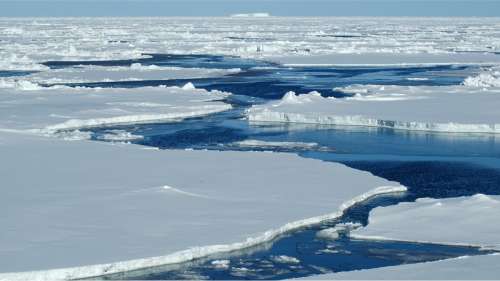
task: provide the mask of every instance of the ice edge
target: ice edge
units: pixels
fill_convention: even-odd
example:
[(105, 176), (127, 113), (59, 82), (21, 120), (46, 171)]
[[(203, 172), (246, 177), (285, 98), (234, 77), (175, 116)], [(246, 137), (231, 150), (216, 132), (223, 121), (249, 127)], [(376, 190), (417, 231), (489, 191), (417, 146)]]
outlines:
[(341, 216), (346, 209), (377, 195), (408, 191), (405, 186), (400, 185), (398, 186), (380, 186), (368, 192), (358, 196), (342, 204), (337, 212), (288, 223), (280, 228), (273, 230), (269, 230), (256, 237), (249, 237), (246, 241), (223, 245), (214, 245), (202, 247), (197, 247), (177, 252), (164, 256), (155, 257), (103, 264), (67, 268), (24, 272), (0, 273), (0, 281), (17, 280), (63, 280), (87, 278), (147, 268), (169, 264), (181, 263), (213, 254), (233, 251), (248, 248), (272, 240), (278, 236), (293, 230), (307, 226), (321, 223), (323, 221), (337, 218)]
[(404, 121), (386, 120), (366, 117), (359, 115), (318, 115), (310, 114), (290, 113), (275, 111), (271, 111), (267, 109), (249, 109), (247, 112), (247, 120), (255, 122), (298, 123), (328, 125), (351, 126), (377, 127), (394, 129), (398, 130), (419, 131), (451, 133), (479, 133), (500, 134), (500, 124), (467, 124), (450, 122), (448, 123), (430, 123), (414, 121)]

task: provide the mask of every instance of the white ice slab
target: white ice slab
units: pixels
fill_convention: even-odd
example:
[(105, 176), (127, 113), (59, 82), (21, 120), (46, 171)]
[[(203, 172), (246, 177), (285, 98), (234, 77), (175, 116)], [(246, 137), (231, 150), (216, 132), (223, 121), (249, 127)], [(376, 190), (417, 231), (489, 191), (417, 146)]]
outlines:
[(39, 71), (26, 76), (0, 78), (0, 87), (16, 87), (16, 82), (23, 81), (28, 81), (32, 83), (45, 84), (80, 83), (99, 82), (135, 81), (154, 80), (161, 80), (182, 79), (218, 77), (239, 72), (241, 69), (214, 69), (192, 68), (168, 67), (164, 67), (153, 65), (143, 65), (136, 63), (129, 67), (114, 67), (92, 66), (86, 66), (46, 70)]
[(500, 255), (488, 255), (484, 256), (474, 256), (431, 262), (378, 268), (373, 269), (312, 276), (304, 279), (317, 280), (411, 280), (497, 280), (500, 273)]
[(479, 194), (474, 196), (448, 199), (419, 199), (414, 203), (402, 203), (398, 205), (374, 209), (370, 214), (368, 226), (352, 231), (351, 236), (358, 238), (371, 238), (431, 242), (445, 244), (459, 244), (474, 245), (492, 248), (500, 249), (500, 226), (497, 222), (500, 211), (500, 196), (490, 196)]
[(398, 54), (390, 53), (336, 53), (334, 54), (310, 55), (309, 56), (301, 55), (284, 55), (267, 58), (270, 60), (289, 66), (394, 66), (416, 66), (439, 65), (451, 65), (455, 64), (462, 65), (487, 65), (500, 63), (500, 56), (492, 53), (402, 53)]
[[(2, 192), (0, 210), (6, 216), (0, 216), (0, 280), (27, 279), (32, 280), (77, 278), (187, 260), (210, 253), (244, 247), (268, 240), (285, 231), (339, 215), (341, 210), (374, 194), (405, 190), (400, 185), (339, 164), (301, 158), (290, 154), (245, 152), (187, 151), (160, 151), (134, 145), (117, 145), (87, 141), (66, 141), (38, 136), (0, 131), (0, 173), (2, 177)], [(26, 272), (10, 274), (6, 272)]]
[(438, 87), (432, 86), (395, 86), (355, 85), (337, 90), (352, 94), (352, 98), (339, 99), (322, 97), (317, 93), (313, 93), (298, 95), (292, 92), (288, 93), (279, 101), (273, 101), (263, 105), (255, 105), (247, 111), (248, 119), (252, 121), (259, 121), (320, 124), (382, 127), (407, 130), (443, 132), (459, 132), (500, 133), (500, 89), (494, 87), (484, 88), (461, 86)]
[(30, 130), (47, 133), (63, 129), (76, 129), (85, 127), (127, 123), (164, 122), (191, 117), (195, 117), (225, 111), (232, 107), (228, 104), (219, 101), (230, 94), (217, 91), (208, 92), (200, 89), (193, 89), (190, 84), (184, 88), (172, 87), (149, 87), (130, 89), (108, 88), (99, 89), (62, 87), (58, 88), (42, 88), (34, 86), (32, 90), (8, 89), (0, 89), (0, 128), (16, 130)]

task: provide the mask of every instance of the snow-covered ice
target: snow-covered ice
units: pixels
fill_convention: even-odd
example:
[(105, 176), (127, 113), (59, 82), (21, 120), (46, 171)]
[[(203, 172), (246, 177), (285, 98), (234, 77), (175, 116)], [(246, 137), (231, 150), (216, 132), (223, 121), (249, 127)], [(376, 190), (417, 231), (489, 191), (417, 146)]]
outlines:
[(461, 244), (482, 246), (489, 248), (500, 249), (500, 225), (496, 222), (500, 213), (500, 197), (478, 194), (471, 197), (465, 197), (446, 199), (433, 199), (427, 198), (419, 199), (413, 203), (404, 203), (394, 206), (376, 208), (370, 213), (368, 226), (351, 231), (351, 236), (358, 238), (371, 238), (429, 242), (445, 244)]
[[(146, 53), (218, 54), (260, 58), (281, 58), (289, 63), (344, 64), (355, 63), (407, 63), (492, 62), (499, 59), (492, 53), (500, 51), (500, 40), (498, 34), (500, 22), (497, 18), (326, 18), (254, 17), (196, 18), (95, 18), (91, 20), (80, 18), (53, 19), (47, 18), (0, 19), (0, 39), (3, 43), (0, 52), (0, 70), (32, 70), (47, 69), (39, 63), (49, 60), (103, 60), (141, 58)], [(338, 59), (320, 59), (332, 55), (345, 57)], [(377, 59), (358, 58), (366, 54)], [(376, 57), (385, 57), (382, 61)]]
[(369, 126), (409, 130), (443, 132), (459, 132), (500, 133), (500, 89), (495, 87), (485, 88), (460, 85), (456, 86), (390, 86), (368, 85), (353, 85), (343, 88), (335, 89), (354, 95), (349, 98), (340, 99), (322, 97), (319, 93), (299, 94), (292, 92), (285, 94), (281, 100), (254, 106), (247, 111), (248, 120), (253, 121), (285, 122), (336, 125)]
[(241, 69), (214, 69), (192, 68), (170, 67), (162, 67), (154, 65), (143, 66), (139, 62), (127, 67), (84, 66), (38, 71), (23, 77), (6, 77), (0, 78), (0, 88), (14, 88), (25, 81), (36, 84), (61, 84), (74, 83), (130, 81), (155, 80), (182, 79), (219, 77), (225, 75), (237, 73)]
[(486, 255), (482, 256), (470, 256), (431, 262), (394, 266), (363, 270), (335, 273), (330, 274), (316, 275), (301, 279), (318, 280), (416, 280), (497, 280), (500, 273), (499, 267), (500, 261), (500, 255)]
[(486, 88), (495, 87), (500, 88), (500, 67), (494, 67), (482, 72), (476, 76), (472, 76), (465, 79), (463, 83), (465, 86), (474, 87)]
[(279, 233), (339, 215), (342, 210), (375, 194), (405, 190), (403, 186), (342, 165), (303, 158), (294, 155), (274, 153), (158, 150), (144, 149), (140, 146), (83, 141), (72, 142), (23, 133), (14, 133), (3, 130), (0, 134), (0, 155), (9, 162), (0, 164), (3, 188), (0, 206), (3, 212), (10, 215), (0, 217), (2, 228), (0, 235), (0, 280), (22, 279), (27, 280), (77, 278), (188, 260), (214, 252), (230, 250), (257, 244), (275, 237)]
[(218, 101), (227, 97), (229, 93), (214, 91), (209, 92), (201, 89), (170, 87), (148, 87), (131, 89), (109, 88), (80, 88), (57, 87), (53, 88), (36, 88), (32, 90), (8, 89), (0, 89), (0, 129), (29, 130), (44, 133), (52, 133), (59, 130), (74, 129), (85, 127), (97, 126), (126, 123), (139, 123), (176, 120), (215, 113), (231, 109), (231, 105)]

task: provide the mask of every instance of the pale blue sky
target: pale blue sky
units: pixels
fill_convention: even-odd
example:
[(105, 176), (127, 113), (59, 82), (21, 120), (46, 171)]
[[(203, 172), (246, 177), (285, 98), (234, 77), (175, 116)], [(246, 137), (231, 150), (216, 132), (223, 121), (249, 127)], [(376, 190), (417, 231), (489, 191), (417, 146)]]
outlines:
[(500, 0), (255, 0), (251, 1), (247, 0), (0, 0), (0, 16), (137, 16), (223, 16), (235, 13), (266, 12), (279, 16), (495, 16), (500, 17)]

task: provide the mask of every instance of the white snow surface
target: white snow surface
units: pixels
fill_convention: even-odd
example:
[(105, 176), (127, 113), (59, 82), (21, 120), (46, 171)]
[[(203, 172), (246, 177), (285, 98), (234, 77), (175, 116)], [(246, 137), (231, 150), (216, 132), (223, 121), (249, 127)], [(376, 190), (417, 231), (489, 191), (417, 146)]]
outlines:
[(490, 196), (478, 194), (471, 197), (465, 197), (446, 199), (432, 199), (428, 198), (420, 199), (413, 203), (403, 203), (393, 206), (376, 208), (370, 214), (367, 227), (357, 229), (351, 232), (351, 236), (358, 238), (370, 238), (412, 241), (420, 241), (447, 244), (461, 244), (482, 246), (488, 248), (500, 249), (500, 225), (496, 222), (500, 212), (500, 196)]
[(329, 274), (317, 275), (300, 279), (317, 280), (497, 280), (500, 273), (499, 265), (500, 263), (500, 255), (485, 255), (483, 256), (469, 256), (432, 262), (385, 267), (365, 270), (361, 270)]
[(495, 87), (500, 88), (500, 67), (493, 67), (488, 70), (481, 73), (479, 75), (466, 78), (463, 83), (465, 86), (474, 87), (486, 88)]
[(340, 215), (343, 209), (376, 194), (406, 190), (400, 185), (339, 164), (301, 158), (295, 155), (275, 153), (160, 150), (145, 149), (141, 146), (84, 141), (67, 141), (35, 135), (0, 130), (0, 155), (9, 162), (0, 161), (3, 188), (0, 207), (5, 216), (0, 216), (0, 280), (53, 280), (85, 277), (184, 261), (211, 253), (242, 248), (266, 241), (283, 232)]
[[(0, 38), (2, 45), (0, 52), (0, 70), (43, 70), (48, 68), (39, 63), (49, 60), (103, 60), (141, 58), (146, 53), (183, 53), (238, 55), (246, 57), (263, 58), (286, 57), (291, 64), (298, 58), (300, 63), (339, 64), (339, 60), (324, 60), (320, 56), (347, 55), (340, 63), (367, 63), (367, 58), (357, 59), (358, 55), (383, 56), (384, 60), (374, 59), (372, 63), (472, 62), (486, 61), (490, 63), (499, 56), (481, 56), (485, 53), (500, 52), (500, 18), (329, 18), (255, 17), (227, 17), (223, 18), (21, 18), (0, 18)], [(443, 60), (432, 55), (445, 55)], [(474, 60), (468, 58), (478, 55)]]
[(16, 88), (20, 84), (28, 82), (36, 84), (55, 84), (101, 82), (136, 81), (151, 80), (160, 80), (181, 79), (218, 77), (239, 72), (241, 69), (214, 69), (192, 68), (168, 67), (162, 67), (154, 65), (142, 65), (138, 62), (128, 67), (81, 66), (58, 69), (43, 70), (24, 76), (4, 77), (0, 78), (0, 88)]
[(352, 97), (340, 99), (322, 97), (319, 93), (314, 92), (298, 95), (293, 92), (287, 92), (280, 101), (272, 101), (266, 104), (254, 106), (247, 111), (248, 120), (259, 122), (263, 121), (274, 122), (299, 123), (381, 127), (410, 130), (440, 132), (483, 133), (500, 133), (500, 88), (493, 87), (487, 88), (468, 87), (463, 85), (455, 86), (390, 86), (368, 85), (353, 85), (343, 88), (335, 89), (353, 95)]
[(51, 88), (36, 88), (32, 90), (6, 89), (0, 89), (0, 129), (29, 130), (44, 133), (52, 133), (59, 130), (127, 123), (139, 123), (175, 120), (191, 117), (195, 117), (219, 112), (231, 109), (231, 106), (218, 100), (228, 97), (229, 93), (214, 91), (208, 92), (201, 89), (170, 87), (148, 87), (131, 89), (109, 88), (82, 88), (55, 87)]

